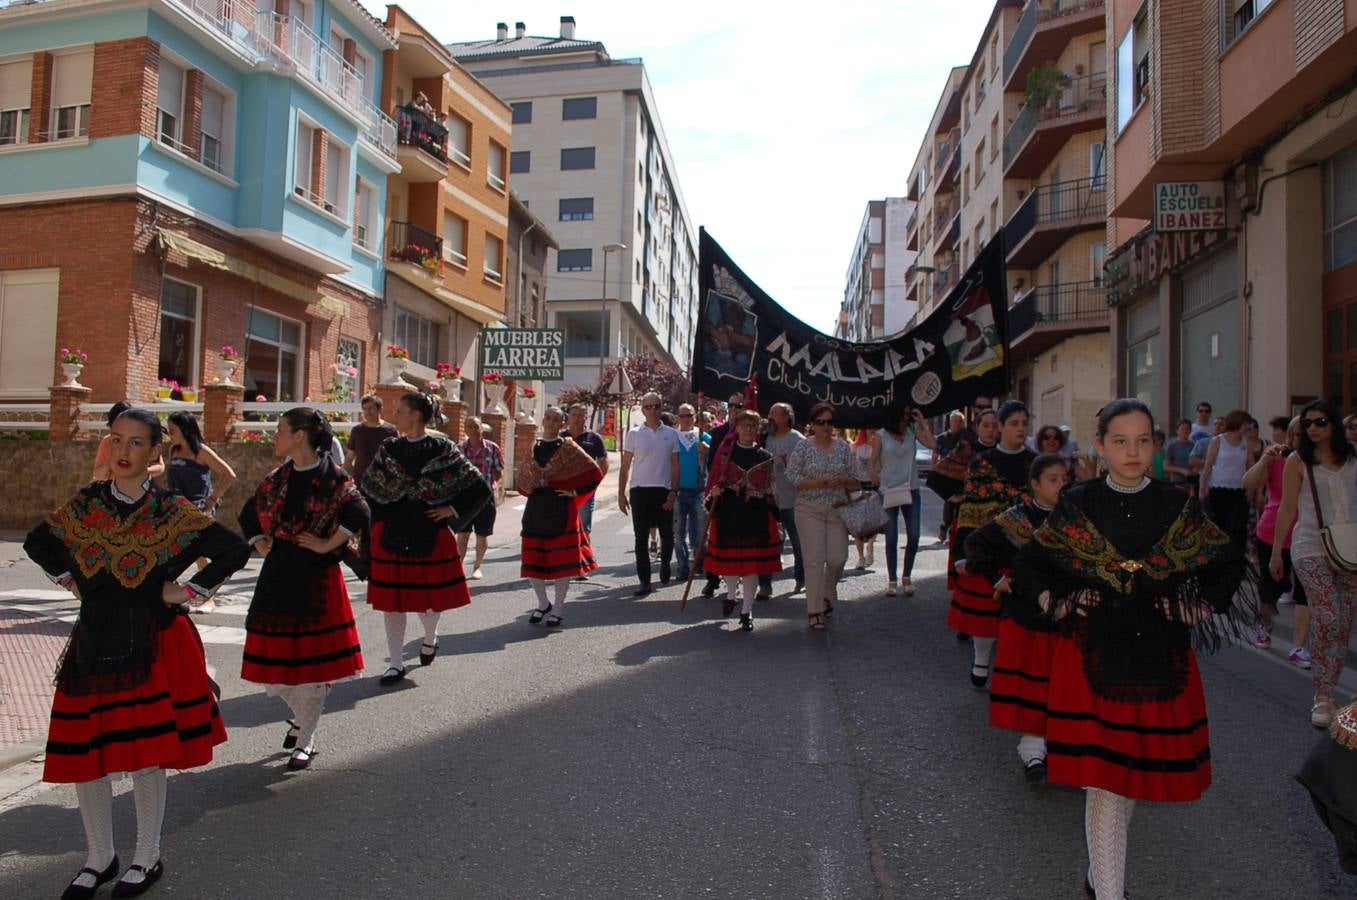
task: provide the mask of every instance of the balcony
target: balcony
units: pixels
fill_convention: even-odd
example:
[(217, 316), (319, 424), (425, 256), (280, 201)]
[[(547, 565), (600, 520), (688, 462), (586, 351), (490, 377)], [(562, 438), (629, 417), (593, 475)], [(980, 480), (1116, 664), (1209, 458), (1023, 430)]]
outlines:
[(390, 226), (387, 244), (388, 256), (391, 260), (405, 263), (422, 268), (430, 275), (435, 276), (440, 275), (442, 268), (442, 239), (432, 232), (412, 223), (401, 221), (393, 221)]
[(413, 182), (436, 182), (448, 177), (448, 129), (431, 116), (410, 104), (397, 110), (396, 131), (399, 147), (398, 158), (402, 166), (402, 176)]
[(939, 145), (934, 166), (935, 180), (939, 181), (938, 190), (942, 190), (943, 186), (955, 181), (959, 167), (959, 155), (961, 140), (961, 133), (960, 128), (953, 128), (946, 139)]
[(1009, 311), (1009, 344), (1018, 361), (1034, 358), (1070, 337), (1109, 330), (1110, 316), (1104, 288), (1100, 282), (1079, 283), (1037, 287), (1012, 306)]
[(359, 132), (361, 139), (391, 161), (397, 161), (397, 126), (395, 121), (380, 110), (376, 105), (365, 99), (364, 103), (368, 116), (367, 123)]
[(1088, 77), (1062, 80), (1039, 105), (1028, 104), (1024, 106), (1006, 135), (1004, 142), (1004, 175), (1008, 178), (1037, 178), (1071, 136), (1078, 132), (1105, 129), (1107, 79), (1105, 72)]
[(938, 268), (934, 275), (933, 282), (933, 295), (944, 296), (959, 282), (960, 271), (958, 262), (953, 262), (947, 266)]
[(1080, 231), (1105, 228), (1106, 222), (1105, 193), (1105, 177), (1090, 178), (1056, 183), (1037, 188), (1026, 197), (1006, 225), (1007, 265), (1016, 268), (1032, 268), (1046, 259), (1074, 234)]
[(1004, 55), (1004, 68), (1005, 90), (1018, 92), (1024, 88), (1028, 72), (1043, 61), (1057, 59), (1073, 37), (1085, 34), (1104, 31), (1105, 0), (1032, 0), (1025, 7)]

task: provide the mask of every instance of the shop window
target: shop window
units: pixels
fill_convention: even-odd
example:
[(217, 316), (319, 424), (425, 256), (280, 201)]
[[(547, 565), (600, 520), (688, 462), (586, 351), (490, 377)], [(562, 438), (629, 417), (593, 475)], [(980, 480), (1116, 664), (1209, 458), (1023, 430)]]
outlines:
[(171, 279), (165, 278), (162, 282), (158, 371), (158, 378), (175, 381), (184, 387), (195, 384), (197, 372), (198, 325), (200, 306), (199, 287)]

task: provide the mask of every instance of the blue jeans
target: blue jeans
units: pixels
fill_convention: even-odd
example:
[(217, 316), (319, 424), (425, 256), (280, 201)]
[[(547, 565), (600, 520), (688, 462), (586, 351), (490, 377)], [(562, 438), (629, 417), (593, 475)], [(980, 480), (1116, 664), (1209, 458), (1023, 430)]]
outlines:
[(705, 542), (705, 517), (702, 504), (704, 491), (700, 488), (680, 488), (674, 510), (675, 555), (678, 579), (685, 579), (689, 572), (691, 558), (699, 553)]
[[(799, 536), (794, 515), (794, 508), (779, 508), (778, 517), (782, 530), (782, 537), (790, 542), (794, 559), (794, 578), (797, 583), (804, 583), (804, 566)], [(771, 587), (772, 576), (760, 576), (759, 582), (761, 587)]]
[(919, 489), (911, 490), (911, 504), (885, 509), (888, 519), (885, 535), (888, 582), (897, 582), (897, 561), (899, 545), (899, 519), (904, 518), (907, 535), (907, 541), (903, 572), (904, 579), (911, 577), (920, 541), (921, 493)]
[(596, 494), (591, 494), (587, 502), (581, 508), (579, 514), (582, 528), (587, 534), (591, 532), (592, 524), (592, 518), (595, 506)]

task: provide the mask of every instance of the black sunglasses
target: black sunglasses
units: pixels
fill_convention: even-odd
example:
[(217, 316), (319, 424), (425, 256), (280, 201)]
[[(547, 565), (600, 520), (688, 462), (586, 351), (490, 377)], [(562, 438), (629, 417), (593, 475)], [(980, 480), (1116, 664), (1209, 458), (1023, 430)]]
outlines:
[(1332, 423), (1331, 419), (1325, 416), (1311, 418), (1306, 418), (1302, 420), (1302, 427), (1309, 428), (1313, 427), (1318, 428), (1328, 427)]
[(654, 409), (659, 409), (661, 404), (643, 404), (642, 408), (643, 410)]
[(819, 426), (831, 426), (834, 424), (834, 420), (831, 418), (822, 418), (814, 420), (813, 424)]

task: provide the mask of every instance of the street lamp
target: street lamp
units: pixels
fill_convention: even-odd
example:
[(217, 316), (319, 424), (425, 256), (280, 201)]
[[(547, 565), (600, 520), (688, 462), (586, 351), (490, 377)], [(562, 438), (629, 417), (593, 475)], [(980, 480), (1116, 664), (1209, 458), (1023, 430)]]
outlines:
[(608, 258), (610, 254), (625, 250), (627, 245), (617, 242), (613, 242), (602, 245), (603, 259), (603, 285), (601, 299), (600, 338), (601, 344), (599, 378), (601, 388), (605, 388), (603, 381), (607, 354), (609, 349), (608, 342), (608, 332), (606, 316), (607, 312), (607, 282)]

